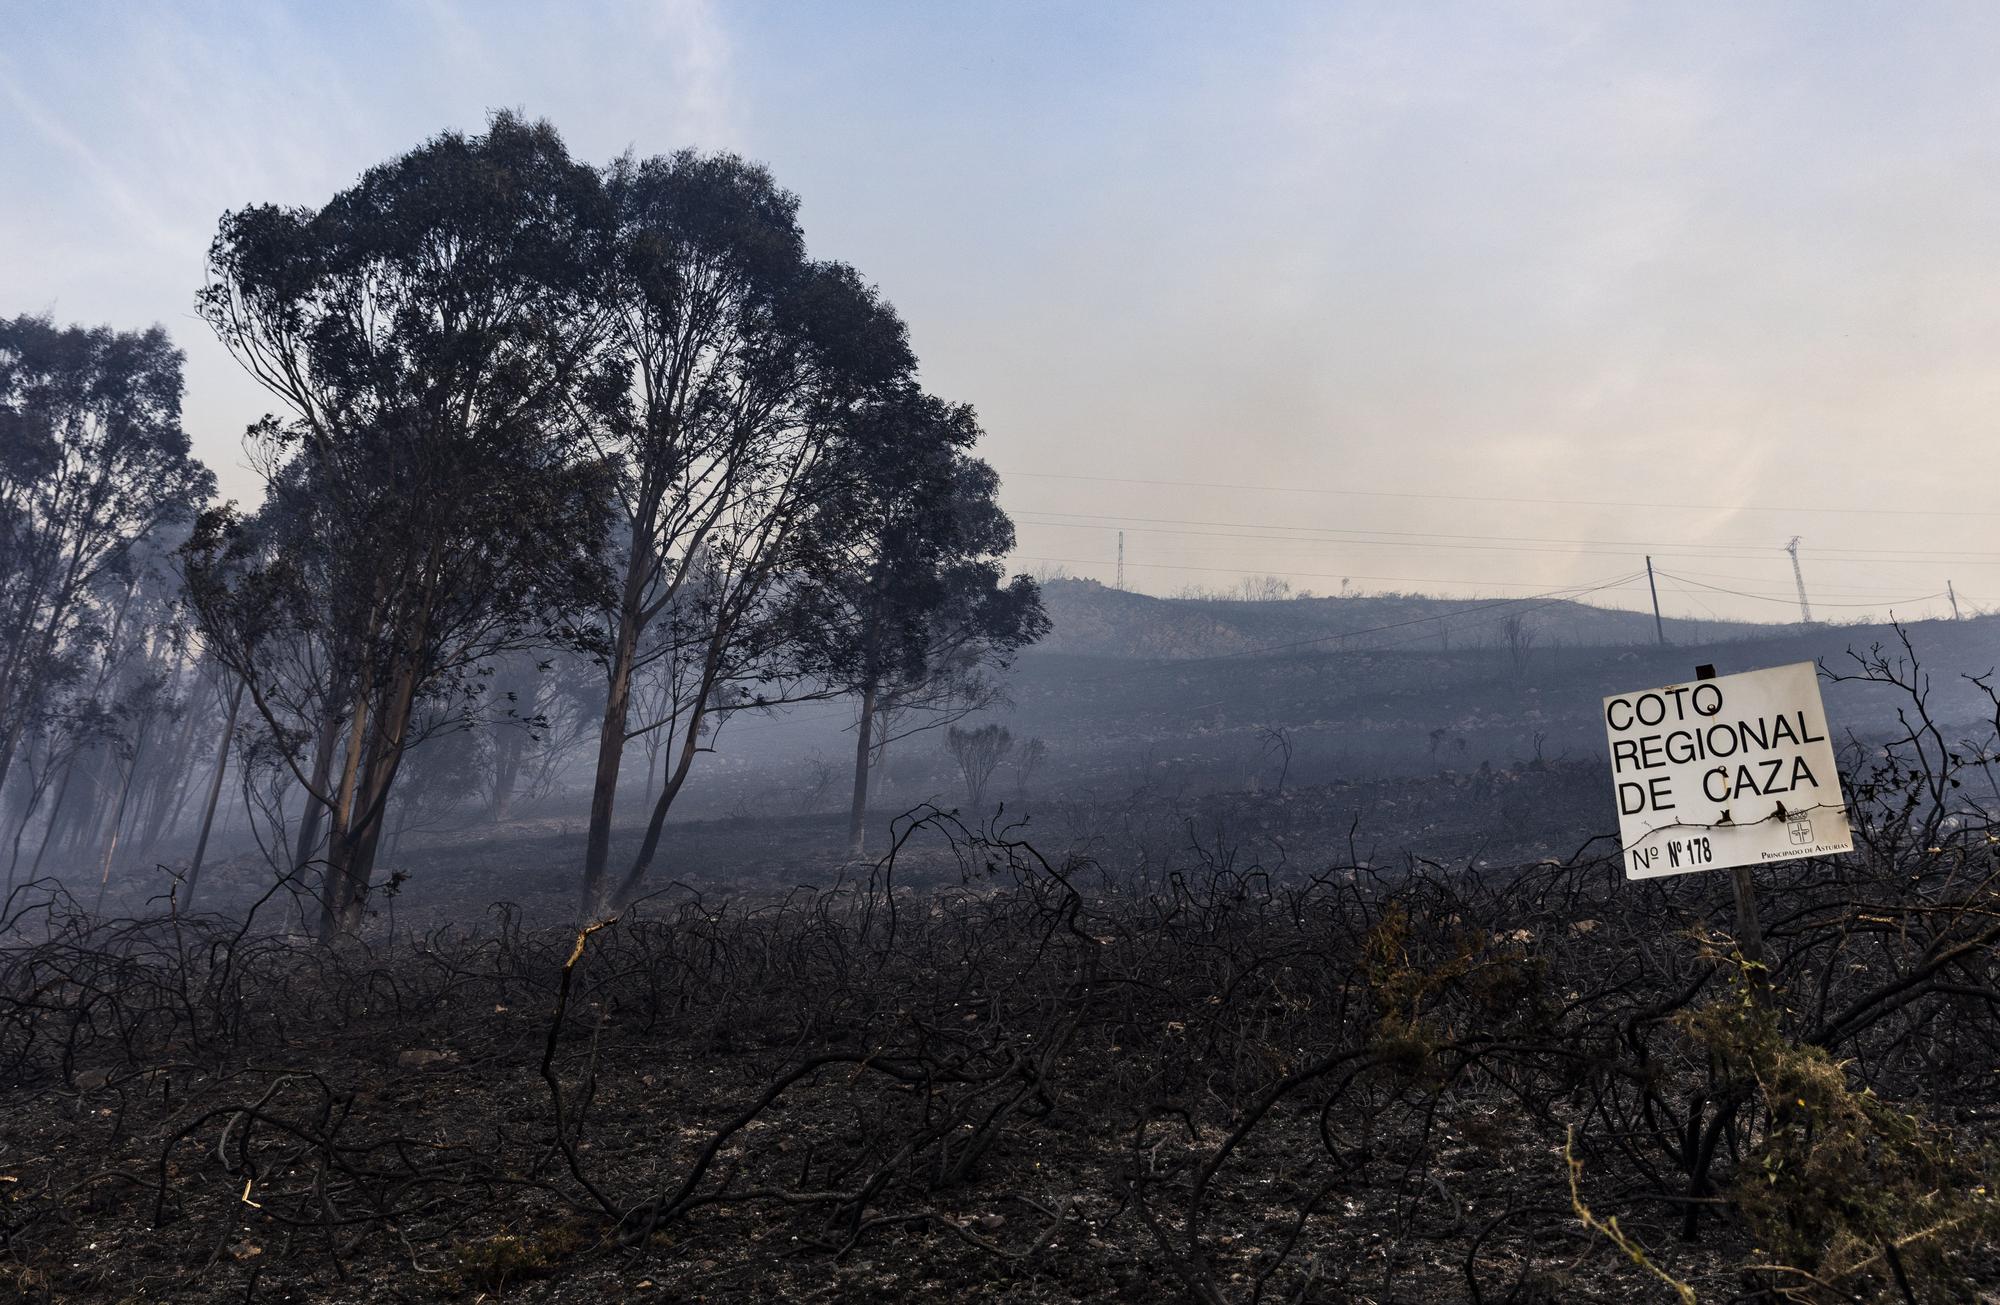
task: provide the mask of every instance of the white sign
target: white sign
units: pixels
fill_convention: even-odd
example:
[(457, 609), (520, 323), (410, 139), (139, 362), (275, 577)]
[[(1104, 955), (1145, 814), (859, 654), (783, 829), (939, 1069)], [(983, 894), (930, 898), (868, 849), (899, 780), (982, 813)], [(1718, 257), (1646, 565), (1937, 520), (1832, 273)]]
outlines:
[(1636, 879), (1851, 851), (1853, 844), (1814, 664), (1805, 662), (1607, 697), (1604, 706), (1627, 877)]

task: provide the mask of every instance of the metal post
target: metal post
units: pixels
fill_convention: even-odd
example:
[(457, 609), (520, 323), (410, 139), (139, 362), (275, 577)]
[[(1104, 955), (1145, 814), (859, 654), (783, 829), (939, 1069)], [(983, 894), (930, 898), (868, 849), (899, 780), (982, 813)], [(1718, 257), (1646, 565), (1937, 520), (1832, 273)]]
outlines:
[(1794, 535), (1786, 547), (1793, 565), (1798, 598), (1801, 611), (1802, 623), (1812, 624), (1812, 617), (1802, 573), (1798, 552), (1801, 539)]
[(1646, 558), (1646, 568), (1656, 626), (1657, 642), (1663, 647), (1666, 643), (1652, 561), (1650, 554)]

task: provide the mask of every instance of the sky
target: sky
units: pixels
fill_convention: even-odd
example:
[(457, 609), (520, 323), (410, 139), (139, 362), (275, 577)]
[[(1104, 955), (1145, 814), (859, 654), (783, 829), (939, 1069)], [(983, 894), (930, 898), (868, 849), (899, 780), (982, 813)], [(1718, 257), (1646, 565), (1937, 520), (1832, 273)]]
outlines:
[(1268, 573), (1301, 590), (1513, 597), (1563, 591), (1615, 606), (1646, 607), (1645, 555), (1654, 555), (1667, 616), (1794, 619), (1792, 537), (1818, 618), (1946, 616), (1948, 579), (1966, 612), (2000, 608), (2000, 77), (2000, 5), (1807, 3), (949, 4), (667, 3), (186, 5), (32, 4), (11, 19), (0, 65), (0, 313), (169, 330), (187, 353), (186, 425), (230, 498), (257, 499), (241, 431), (273, 405), (192, 315), (207, 245), (223, 212), (250, 203), (321, 205), (367, 167), (503, 107), (550, 119), (580, 158), (724, 149), (764, 162), (796, 194), (811, 251), (854, 264), (906, 318), (928, 388), (978, 409), (1020, 540), (1015, 569), (1114, 580), (1122, 530), (1126, 587), (1155, 594), (1228, 589)]

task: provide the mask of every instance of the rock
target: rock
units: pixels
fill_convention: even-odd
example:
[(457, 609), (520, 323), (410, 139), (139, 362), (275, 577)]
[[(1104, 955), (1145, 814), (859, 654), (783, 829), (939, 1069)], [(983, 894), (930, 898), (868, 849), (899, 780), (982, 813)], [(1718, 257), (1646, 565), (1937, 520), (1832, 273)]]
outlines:
[(422, 1070), (435, 1068), (456, 1060), (456, 1053), (426, 1049), (406, 1049), (398, 1054), (397, 1064), (399, 1068), (407, 1070)]

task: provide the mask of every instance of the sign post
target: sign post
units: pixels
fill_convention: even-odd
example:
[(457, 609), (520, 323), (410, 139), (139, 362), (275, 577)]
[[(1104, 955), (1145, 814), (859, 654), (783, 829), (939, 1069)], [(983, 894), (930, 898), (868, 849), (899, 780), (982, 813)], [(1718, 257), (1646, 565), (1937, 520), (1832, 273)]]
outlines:
[(1762, 946), (1750, 868), (1772, 862), (1851, 851), (1853, 843), (1815, 667), (1804, 662), (1718, 677), (1711, 666), (1698, 667), (1696, 681), (1607, 697), (1604, 707), (1627, 878), (1640, 879), (1715, 869), (1732, 870), (1739, 946), (1746, 960), (1762, 966)]
[[(1753, 993), (1761, 995), (1765, 985), (1766, 973), (1764, 967), (1762, 928), (1756, 904), (1754, 883), (1749, 864), (1740, 864), (1731, 868), (1738, 947), (1741, 954), (1751, 967)], [(1707, 681), (1717, 678), (1713, 664), (1702, 664), (1696, 668), (1697, 681)]]

